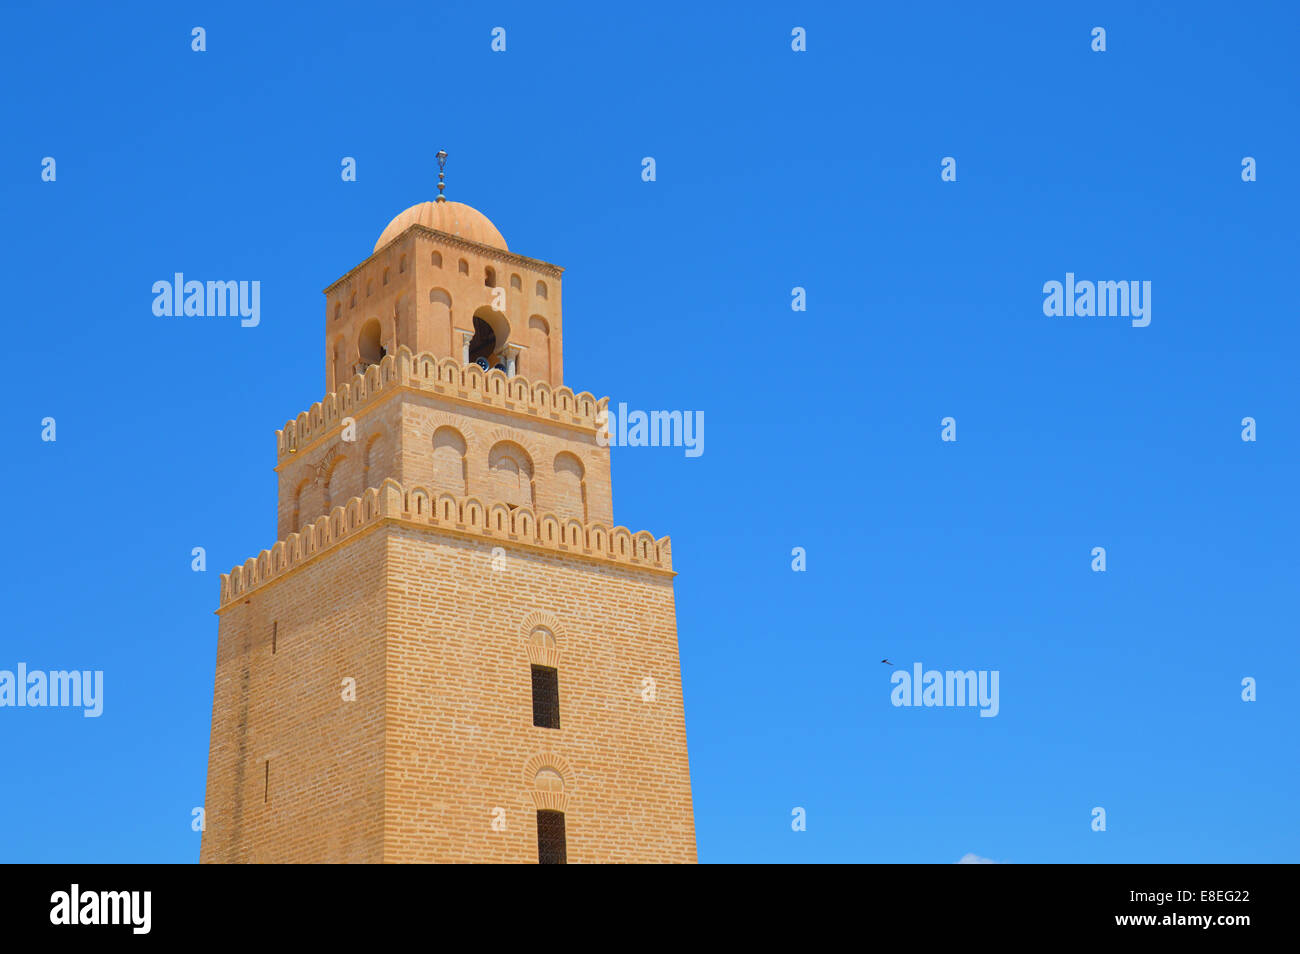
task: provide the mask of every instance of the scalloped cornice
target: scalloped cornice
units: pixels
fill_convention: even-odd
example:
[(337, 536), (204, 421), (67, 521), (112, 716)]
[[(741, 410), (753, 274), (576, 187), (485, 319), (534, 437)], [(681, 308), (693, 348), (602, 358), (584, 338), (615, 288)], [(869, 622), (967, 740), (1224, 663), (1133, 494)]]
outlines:
[(410, 526), (497, 544), (508, 544), (532, 550), (570, 556), (673, 577), (670, 537), (655, 538), (649, 531), (632, 532), (627, 528), (560, 517), (548, 511), (537, 514), (529, 507), (511, 508), (500, 502), (486, 502), (474, 495), (460, 497), (418, 486), (405, 487), (390, 478), (321, 517), (300, 532), (292, 534), (221, 576), (219, 613), (261, 587), (289, 575), (327, 553), (384, 525)]
[(356, 416), (383, 396), (402, 390), (431, 394), (459, 403), (484, 407), (553, 424), (593, 432), (599, 429), (598, 419), (608, 404), (608, 397), (598, 399), (588, 392), (575, 393), (566, 386), (556, 388), (545, 382), (532, 382), (521, 376), (510, 377), (495, 369), (484, 372), (476, 365), (462, 365), (453, 358), (439, 358), (429, 353), (414, 354), (405, 346), (359, 374), (276, 431), (278, 468), (290, 456), (311, 451), (333, 437), (345, 417)]

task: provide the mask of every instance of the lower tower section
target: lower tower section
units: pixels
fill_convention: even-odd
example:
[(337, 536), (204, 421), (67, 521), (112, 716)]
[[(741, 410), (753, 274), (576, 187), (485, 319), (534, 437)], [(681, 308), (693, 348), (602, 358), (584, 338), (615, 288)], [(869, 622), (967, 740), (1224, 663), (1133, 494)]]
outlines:
[(386, 636), (389, 599), (387, 541), (378, 525), (278, 576), (267, 586), (246, 588), (229, 600), (230, 583), (223, 581), (203, 838), (200, 859), (204, 863), (334, 862), (375, 863), (383, 861), (384, 839), (386, 698), (388, 667)]
[(696, 858), (669, 541), (496, 504), (424, 491), (387, 480), (224, 577), (202, 862), (694, 862)]

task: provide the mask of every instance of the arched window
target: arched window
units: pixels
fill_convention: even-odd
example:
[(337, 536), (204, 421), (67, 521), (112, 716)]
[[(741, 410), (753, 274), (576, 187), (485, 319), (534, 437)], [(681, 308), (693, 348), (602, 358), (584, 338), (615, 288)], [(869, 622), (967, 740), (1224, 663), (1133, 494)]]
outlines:
[(379, 321), (375, 319), (371, 319), (364, 324), (361, 330), (358, 341), (358, 351), (360, 362), (363, 366), (367, 366), (379, 363), (387, 353), (381, 342), (381, 331)]
[(551, 649), (553, 650), (557, 648), (556, 640), (552, 631), (543, 626), (536, 626), (529, 635), (528, 640), (530, 644), (543, 649)]
[(461, 274), (469, 275), (469, 265), (466, 259), (460, 259), (458, 265), (458, 269)]
[(554, 510), (560, 517), (573, 517), (588, 523), (585, 495), (584, 468), (579, 458), (569, 452), (560, 452), (554, 460), (555, 488)]
[(535, 315), (529, 318), (528, 333), (528, 349), (526, 357), (528, 364), (527, 374), (535, 381), (551, 381), (551, 371), (549, 326), (546, 320), (540, 316)]
[(440, 252), (434, 250), (431, 254), (431, 264), (435, 267), (441, 268), (443, 264), (442, 256)]
[(331, 369), (333, 390), (338, 390), (349, 377), (348, 370), (345, 365), (344, 348), (344, 337), (340, 334), (334, 338), (331, 348)]
[[(427, 311), (428, 317), (425, 323), (428, 330), (425, 347), (431, 344), (435, 347), (445, 346), (450, 349), (448, 353), (455, 354), (460, 350), (460, 341), (452, 342), (451, 298), (447, 291), (441, 288), (432, 288), (429, 292), (429, 302), (432, 307)], [(414, 348), (417, 342), (413, 341), (407, 344)]]
[(329, 470), (323, 481), (323, 498), (324, 512), (327, 516), (331, 511), (333, 506), (345, 499), (341, 493), (341, 484), (343, 475), (340, 471), (344, 458), (336, 458), (331, 465)]
[(341, 302), (336, 302), (334, 308), (334, 320), (337, 321), (341, 316)]
[(480, 316), (473, 317), (474, 333), (469, 346), (469, 362), (474, 363), (479, 363), (490, 367), (492, 357), (496, 350), (496, 341), (495, 334), (490, 324)]
[(495, 445), (490, 452), (488, 461), (489, 473), (492, 484), (490, 498), (513, 506), (533, 506), (533, 468), (531, 458), (523, 448), (511, 442), (504, 441)]
[(363, 490), (379, 483), (378, 476), (378, 462), (383, 450), (382, 442), (383, 434), (376, 434), (366, 444), (363, 457), (362, 480), (362, 486)]
[(310, 480), (305, 479), (300, 481), (293, 493), (292, 502), (292, 511), (290, 516), (289, 533), (299, 532), (302, 527), (304, 496), (311, 483)]
[(399, 273), (404, 273), (406, 270), (406, 256), (402, 255), (399, 260)]
[(491, 267), (486, 267), (484, 274), (484, 284), (488, 287), (496, 287), (496, 281), (495, 270)]
[(466, 453), (467, 449), (465, 439), (457, 430), (449, 426), (441, 426), (433, 434), (433, 482), (436, 490), (449, 492), (457, 496), (467, 495)]
[[(539, 861), (543, 863), (565, 863), (564, 813), (568, 807), (567, 781), (572, 775), (566, 761), (554, 753), (537, 753), (525, 763), (523, 777), (538, 813)], [(544, 733), (539, 735), (539, 741), (548, 737)]]
[(386, 267), (383, 269), (382, 276), (382, 284), (386, 286), (389, 282), (389, 273), (390, 269)]
[(510, 286), (512, 290), (522, 290), (522, 282), (520, 276), (517, 274), (512, 274), (510, 280)]
[(350, 295), (350, 299), (349, 308), (355, 308), (356, 304), (357, 297), (355, 289), (353, 289)]
[(486, 305), (478, 308), (473, 314), (473, 324), (474, 332), (470, 344), (468, 360), (474, 362), (481, 360), (481, 364), (486, 365), (485, 370), (495, 367), (508, 371), (505, 352), (510, 338), (510, 324), (505, 315)]
[(536, 774), (534, 780), (534, 790), (548, 792), (564, 792), (563, 778), (556, 769), (549, 767), (542, 767)]
[(366, 296), (369, 297), (372, 293), (373, 281), (367, 281), (366, 286)]
[(543, 299), (547, 299), (548, 295), (548, 290), (546, 284), (542, 281), (538, 280), (536, 284), (535, 289), (536, 296)]

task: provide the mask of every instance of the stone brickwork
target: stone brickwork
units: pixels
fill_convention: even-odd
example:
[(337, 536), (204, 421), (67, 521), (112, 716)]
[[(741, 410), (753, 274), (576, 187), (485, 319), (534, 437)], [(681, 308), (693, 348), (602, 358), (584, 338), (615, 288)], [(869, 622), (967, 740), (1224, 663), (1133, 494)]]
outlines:
[[(694, 862), (695, 846), (671, 577), (624, 567), (596, 571), (591, 563), (558, 553), (507, 550), (495, 569), (488, 545), (440, 537), (433, 531), (402, 527), (390, 536), (389, 580), (397, 595), (389, 604), (388, 650), (391, 670), (405, 674), (387, 693), (385, 861), (536, 862), (535, 811), (552, 806), (566, 812), (569, 862)], [(530, 665), (540, 659), (559, 670), (560, 729), (532, 725)], [(493, 817), (504, 818), (504, 831), (491, 828)], [(646, 678), (657, 688), (647, 699)]]
[(609, 449), (596, 439), (606, 400), (528, 380), (429, 355), (412, 355), (404, 346), (277, 431), (279, 491), (277, 537), (286, 537), (343, 502), (390, 477), (403, 483), (415, 482), (456, 495), (475, 494), (587, 521), (612, 522)]
[(486, 312), (496, 330), (518, 349), (518, 373), (558, 388), (563, 382), (563, 347), (561, 305), (561, 268), (414, 223), (326, 289), (326, 390), (333, 391), (352, 376), (362, 359), (362, 330), (369, 321), (378, 322), (380, 345), (391, 354), (403, 346), (414, 352), (460, 359), (463, 332), (473, 332), (473, 316)]
[[(564, 851), (569, 862), (695, 862), (696, 854), (669, 539), (613, 525), (609, 451), (597, 438), (607, 401), (561, 386), (559, 268), (509, 253), (494, 226), (470, 207), (413, 207), (393, 220), (372, 257), (327, 291), (328, 396), (277, 433), (278, 543), (221, 577), (217, 655), (202, 862), (538, 862), (537, 811), (564, 812)], [(490, 317), (505, 370), (483, 371), (456, 354), (456, 342), (416, 304), (405, 326), (399, 296), (424, 288), (432, 268), (460, 276), (437, 286)], [(372, 282), (375, 309), (399, 301), (386, 352), (349, 374), (334, 351), (368, 311), (344, 317), (352, 293)], [(534, 665), (546, 685), (559, 684), (559, 727), (534, 725)], [(495, 280), (517, 293), (513, 312), (488, 315), (475, 296)], [(546, 318), (547, 342), (521, 340), (529, 313)], [(477, 242), (424, 227), (427, 220), (476, 236)]]
[[(216, 675), (206, 801), (206, 825), (200, 857), (203, 862), (343, 861), (376, 863), (383, 859), (385, 761), (386, 613), (388, 608), (387, 545), (381, 534), (354, 538), (346, 551), (307, 566), (286, 583), (224, 606), (219, 619)], [(343, 679), (357, 680), (357, 702), (343, 702)]]

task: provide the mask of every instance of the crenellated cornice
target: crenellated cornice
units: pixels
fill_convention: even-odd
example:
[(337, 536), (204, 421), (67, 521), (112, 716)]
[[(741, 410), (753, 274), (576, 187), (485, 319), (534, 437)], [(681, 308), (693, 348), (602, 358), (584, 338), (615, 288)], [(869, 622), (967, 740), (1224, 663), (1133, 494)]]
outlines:
[(485, 501), (476, 495), (458, 496), (419, 486), (404, 486), (389, 478), (308, 525), (221, 576), (219, 612), (261, 587), (286, 576), (349, 541), (387, 524), (428, 530), (485, 543), (507, 545), (649, 572), (673, 578), (671, 540), (666, 536), (656, 539), (651, 533), (562, 517), (550, 512), (535, 513), (531, 507)]
[(594, 433), (601, 427), (601, 419), (608, 403), (608, 397), (596, 398), (589, 392), (574, 392), (566, 386), (556, 388), (545, 382), (532, 382), (521, 376), (510, 377), (496, 368), (485, 372), (475, 364), (464, 365), (452, 358), (441, 358), (429, 353), (414, 354), (404, 345), (394, 354), (386, 355), (378, 364), (372, 365), (277, 430), (277, 468), (288, 456), (308, 452), (338, 429), (346, 417), (355, 417), (382, 396), (401, 390), (437, 395), (455, 403), (498, 410), (507, 414)]

